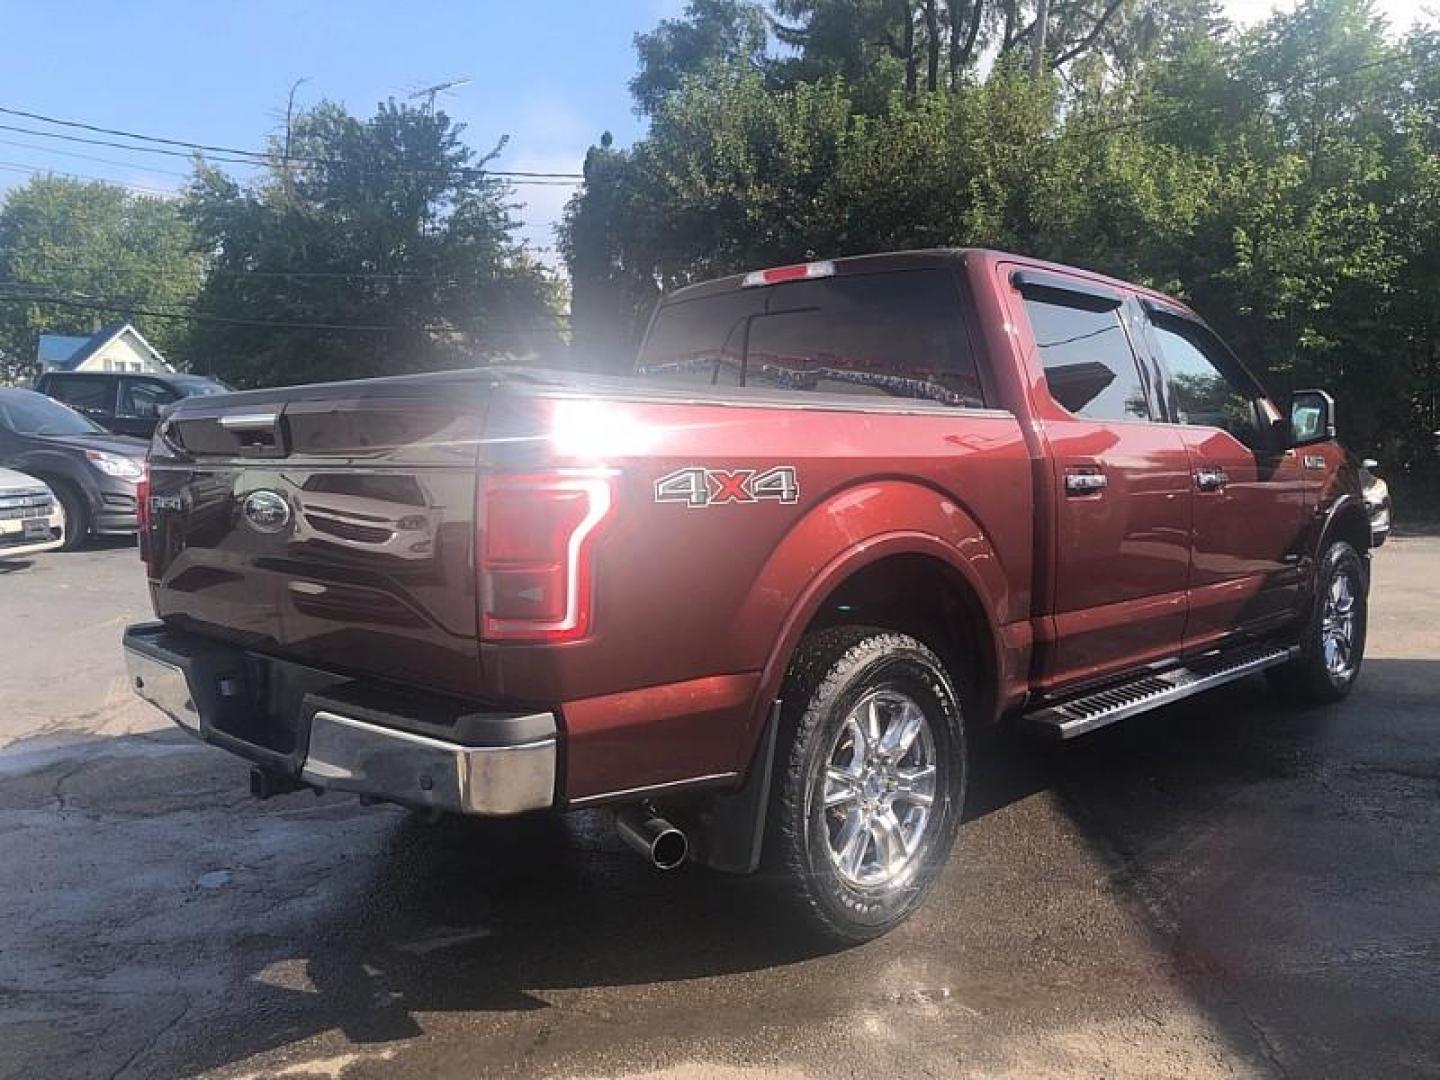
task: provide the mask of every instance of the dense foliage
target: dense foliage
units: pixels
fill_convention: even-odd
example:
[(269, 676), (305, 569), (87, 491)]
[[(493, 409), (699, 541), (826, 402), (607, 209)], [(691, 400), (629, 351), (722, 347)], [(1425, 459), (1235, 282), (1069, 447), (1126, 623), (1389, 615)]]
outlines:
[(194, 250), (193, 233), (173, 203), (133, 194), (112, 185), (41, 176), (10, 192), (0, 210), (0, 295), (8, 299), (0, 305), (0, 384), (26, 379), (34, 372), (38, 334), (89, 335), (97, 323), (131, 320), (161, 353), (175, 357), (183, 348), (185, 325), (137, 313), (190, 302), (202, 283), (202, 259)]
[[(575, 334), (598, 354), (625, 356), (660, 291), (707, 276), (814, 257), (929, 245), (989, 245), (1088, 266), (1180, 294), (1212, 321), (1278, 394), (1300, 385), (1329, 386), (1339, 398), (1346, 441), (1416, 484), (1435, 475), (1434, 432), (1440, 428), (1440, 33), (1388, 34), (1365, 0), (1309, 0), (1244, 34), (1225, 27), (1209, 2), (1104, 5), (1099, 31), (1095, 5), (1048, 4), (1051, 30), (1036, 54), (1036, 4), (985, 4), (969, 51), (966, 0), (775, 0), (770, 48), (758, 52), (751, 32), (758, 3), (692, 0), (688, 17), (655, 32), (688, 48), (663, 50), (642, 36), (637, 101), (651, 116), (650, 134), (626, 151), (599, 145), (587, 156), (587, 185), (569, 206), (563, 240), (572, 276)], [(732, 16), (739, 27), (686, 38), (676, 26)]]
[(184, 205), (210, 263), (187, 348), (193, 365), (244, 385), (290, 383), (463, 366), (485, 357), (546, 355), (559, 347), (556, 284), (528, 259), (513, 235), (509, 186), (484, 170), (499, 150), (479, 157), (461, 141), (461, 128), (441, 113), (389, 103), (365, 122), (326, 102), (295, 117), (287, 150), (278, 144), (274, 163), (259, 181), (245, 188), (219, 170), (201, 166)]

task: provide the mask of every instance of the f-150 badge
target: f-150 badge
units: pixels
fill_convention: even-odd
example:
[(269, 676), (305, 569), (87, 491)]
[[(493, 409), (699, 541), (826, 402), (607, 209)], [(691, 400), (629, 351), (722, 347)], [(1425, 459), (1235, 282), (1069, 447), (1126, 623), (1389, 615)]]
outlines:
[(763, 500), (772, 500), (787, 504), (799, 502), (799, 487), (795, 468), (791, 466), (777, 466), (761, 471), (750, 469), (721, 470), (698, 467), (682, 468), (659, 478), (655, 483), (655, 502), (679, 502), (693, 509), (728, 503), (748, 504)]

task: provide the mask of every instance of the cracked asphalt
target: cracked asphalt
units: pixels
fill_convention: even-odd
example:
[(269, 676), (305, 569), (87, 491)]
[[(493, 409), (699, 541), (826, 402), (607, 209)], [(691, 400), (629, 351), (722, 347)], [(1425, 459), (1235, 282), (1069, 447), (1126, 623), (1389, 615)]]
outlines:
[(0, 566), (0, 984), (0, 1077), (621, 1076), (722, 1078), (882, 1076), (1437, 1076), (1440, 1058), (1440, 537), (1398, 537), (1377, 554), (1368, 661), (1354, 696), (1339, 708), (1282, 710), (1257, 678), (1052, 749), (997, 735), (979, 740), (969, 819), (944, 877), (922, 913), (891, 936), (852, 951), (814, 952), (773, 912), (764, 881), (725, 879), (692, 869), (661, 876), (619, 847), (599, 815), (562, 821), (424, 826), (399, 811), (302, 793), (260, 803), (248, 798), (244, 765), (175, 732), (126, 692), (117, 642), (121, 625), (148, 613), (137, 555), (127, 546)]

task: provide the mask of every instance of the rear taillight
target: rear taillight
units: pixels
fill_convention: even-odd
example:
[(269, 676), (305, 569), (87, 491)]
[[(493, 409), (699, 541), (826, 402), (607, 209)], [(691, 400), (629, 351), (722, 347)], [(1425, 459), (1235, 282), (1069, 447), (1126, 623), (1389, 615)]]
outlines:
[(150, 562), (151, 503), (150, 499), (151, 481), (148, 461), (143, 467), (142, 475), (136, 484), (137, 522), (140, 556), (143, 562), (148, 566)]
[(486, 640), (572, 641), (589, 633), (592, 620), (592, 546), (613, 504), (612, 476), (606, 472), (581, 474), (493, 475), (481, 479), (480, 533), (477, 539), (481, 633)]

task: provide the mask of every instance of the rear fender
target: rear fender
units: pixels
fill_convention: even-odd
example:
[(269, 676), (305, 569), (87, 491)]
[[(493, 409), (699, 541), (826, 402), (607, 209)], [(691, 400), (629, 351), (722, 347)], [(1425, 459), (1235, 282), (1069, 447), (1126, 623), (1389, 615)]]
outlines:
[(773, 643), (764, 666), (745, 736), (742, 758), (752, 752), (772, 705), (778, 696), (788, 663), (803, 633), (835, 589), (864, 567), (894, 555), (920, 555), (934, 558), (955, 572), (980, 602), (995, 658), (1006, 656), (999, 628), (1011, 619), (1013, 598), (1003, 565), (984, 530), (967, 510), (945, 492), (914, 482), (878, 480), (841, 490), (810, 511), (782, 540), (758, 576), (735, 624), (739, 633), (765, 633)]

